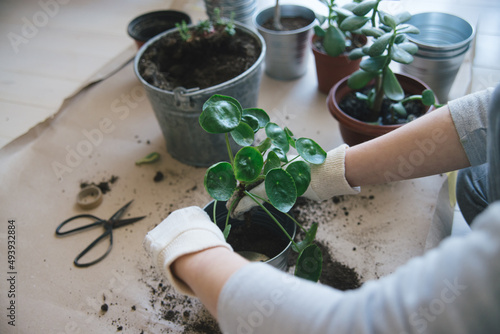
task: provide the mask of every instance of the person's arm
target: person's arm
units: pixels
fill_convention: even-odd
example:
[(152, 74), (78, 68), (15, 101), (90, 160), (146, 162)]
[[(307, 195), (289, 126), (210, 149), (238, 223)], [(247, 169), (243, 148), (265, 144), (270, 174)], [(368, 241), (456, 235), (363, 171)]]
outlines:
[(215, 247), (203, 251), (190, 254), (181, 257), (174, 262), (172, 266), (173, 272), (177, 277), (186, 283), (214, 317), (217, 317), (217, 306), (220, 293), (225, 283), (228, 281), (229, 277), (242, 267), (249, 263), (247, 260), (235, 253), (223, 247)]
[(351, 147), (346, 151), (345, 164), (345, 176), (351, 186), (360, 186), (384, 183), (438, 174), (468, 167), (470, 164), (464, 149), (461, 143), (447, 105), (444, 106), (385, 135), (364, 143)]

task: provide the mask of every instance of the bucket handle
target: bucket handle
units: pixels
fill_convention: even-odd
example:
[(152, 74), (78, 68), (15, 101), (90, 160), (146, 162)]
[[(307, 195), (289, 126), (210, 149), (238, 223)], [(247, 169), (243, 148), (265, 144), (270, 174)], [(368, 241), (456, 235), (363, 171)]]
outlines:
[(185, 111), (192, 110), (195, 108), (195, 104), (187, 94), (200, 90), (199, 89), (198, 87), (194, 88), (186, 89), (183, 87), (177, 87), (173, 90), (175, 105), (180, 109)]

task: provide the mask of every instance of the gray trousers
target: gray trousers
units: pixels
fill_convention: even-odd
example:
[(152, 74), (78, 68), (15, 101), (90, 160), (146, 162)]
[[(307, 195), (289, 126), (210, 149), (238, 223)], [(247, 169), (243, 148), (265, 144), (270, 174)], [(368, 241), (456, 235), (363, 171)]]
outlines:
[(472, 167), (459, 171), (457, 181), (457, 202), (465, 219), (469, 225), (473, 222), (474, 218), (486, 208), (491, 203), (500, 199), (500, 84), (495, 90), (492, 97), (488, 115), (489, 119), (487, 145), (487, 149), (488, 163), (481, 165)]

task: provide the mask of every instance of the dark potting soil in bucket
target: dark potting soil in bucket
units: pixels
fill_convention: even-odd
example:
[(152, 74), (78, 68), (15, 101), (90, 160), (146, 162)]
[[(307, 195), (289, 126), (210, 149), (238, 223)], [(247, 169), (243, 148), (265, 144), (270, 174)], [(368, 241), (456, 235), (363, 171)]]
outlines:
[[(264, 255), (269, 259), (261, 259), (258, 255), (256, 260), (260, 261), (273, 260), (278, 256), (283, 257), (290, 242), (290, 241), (276, 223), (261, 209), (256, 207), (245, 213), (242, 220), (230, 218), (228, 222), (231, 227), (227, 240), (235, 252), (246, 253), (254, 253)], [(295, 232), (295, 226), (293, 222), (282, 213), (265, 203), (266, 207), (282, 225), (293, 239)], [(217, 224), (221, 230), (224, 230), (227, 214), (226, 203), (219, 201), (217, 204), (216, 216)], [(204, 209), (213, 221), (213, 201)], [(282, 261), (275, 264), (282, 264), (286, 268), (286, 257)]]
[(289, 240), (283, 235), (282, 237), (263, 225), (253, 224), (252, 212), (250, 212), (245, 215), (245, 220), (239, 224), (233, 224), (229, 235), (227, 241), (233, 247), (234, 251), (238, 252), (242, 251), (247, 252), (254, 252), (263, 254), (271, 259), (278, 255), (287, 247)]
[(212, 32), (208, 33), (201, 37), (192, 37), (185, 42), (178, 32), (161, 39), (144, 52), (139, 65), (139, 71), (142, 77), (150, 84), (161, 89), (171, 91), (178, 87), (203, 89), (214, 86), (227, 81), (243, 73), (255, 63), (261, 52), (261, 48), (253, 37), (247, 34), (237, 33), (232, 36), (220, 29), (216, 29)]
[[(308, 26), (311, 22), (309, 19), (300, 17), (282, 17), (280, 20), (281, 26), (282, 24), (282, 29), (279, 31), (291, 31), (299, 29)], [(272, 18), (268, 20), (262, 25), (263, 28), (271, 30), (276, 30), (274, 27), (273, 18)]]

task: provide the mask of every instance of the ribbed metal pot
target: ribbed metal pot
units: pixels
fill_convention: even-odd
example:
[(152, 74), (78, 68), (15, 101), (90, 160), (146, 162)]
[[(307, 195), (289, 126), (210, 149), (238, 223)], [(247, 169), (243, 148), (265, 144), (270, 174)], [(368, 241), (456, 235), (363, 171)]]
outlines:
[(299, 29), (288, 31), (279, 31), (267, 29), (262, 26), (263, 24), (274, 16), (274, 7), (267, 8), (257, 14), (254, 19), (255, 26), (259, 32), (264, 38), (267, 45), (267, 49), (265, 61), (265, 70), (266, 74), (273, 78), (280, 80), (292, 80), (301, 77), (306, 73), (307, 67), (307, 61), (310, 51), (310, 42), (312, 34), (312, 29), (316, 23), (316, 17), (314, 12), (310, 9), (302, 6), (294, 5), (281, 5), (281, 17), (302, 17), (307, 19), (311, 22), (306, 26)]
[[(268, 215), (264, 210), (259, 208), (254, 210), (253, 208), (251, 224), (255, 224), (256, 226), (263, 227), (278, 238), (287, 239), (283, 232), (273, 220)], [(294, 238), (296, 231), (296, 225), (292, 220), (283, 213), (277, 210), (273, 207), (266, 204), (266, 207), (280, 223), (291, 237)], [(264, 262), (269, 264), (280, 270), (286, 270), (289, 253), (291, 249), (292, 244), (291, 240), (284, 249), (280, 253)], [(217, 201), (216, 214), (217, 225), (223, 230), (225, 225), (227, 214), (226, 202)], [(214, 201), (213, 201), (206, 205), (204, 209), (213, 221), (213, 211)], [(230, 218), (229, 223), (237, 226), (245, 223), (246, 222)]]
[(451, 14), (436, 12), (414, 14), (408, 23), (414, 25), (420, 30), (420, 34), (409, 34), (408, 37), (411, 41), (418, 45), (419, 49), (414, 56), (414, 61), (410, 64), (401, 66), (403, 72), (420, 79), (429, 85), (436, 95), (441, 103), (446, 103), (448, 100), (448, 95), (454, 82), (456, 76), (473, 39), (475, 34), (474, 28), (465, 20)]

